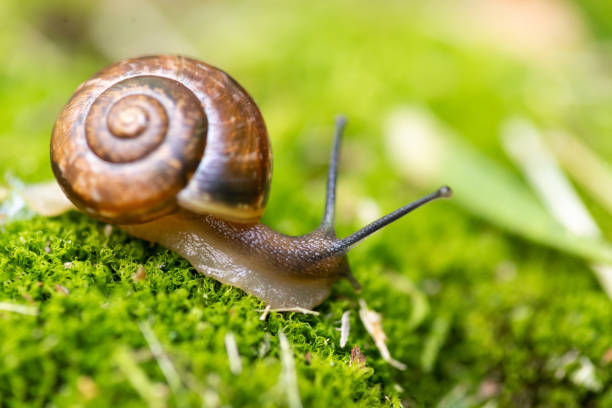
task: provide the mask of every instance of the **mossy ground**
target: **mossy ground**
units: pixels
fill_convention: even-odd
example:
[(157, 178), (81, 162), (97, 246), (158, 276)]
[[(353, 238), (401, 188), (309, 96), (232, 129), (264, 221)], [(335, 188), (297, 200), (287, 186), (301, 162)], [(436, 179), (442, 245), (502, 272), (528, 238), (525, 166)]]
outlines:
[[(300, 396), (304, 406), (432, 406), (441, 401), (448, 406), (612, 406), (612, 371), (605, 356), (612, 345), (612, 305), (584, 262), (520, 240), (482, 222), (448, 202), (432, 204), (364, 242), (349, 255), (353, 271), (365, 290), (357, 295), (346, 281), (336, 285), (330, 298), (318, 308), (319, 316), (272, 312), (266, 321), (259, 320), (262, 301), (195, 273), (186, 261), (163, 248), (143, 242), (76, 212), (53, 218), (34, 217), (4, 223), (0, 237), (0, 301), (33, 306), (38, 316), (0, 311), (0, 406), (139, 406), (166, 402), (172, 406), (286, 406), (286, 387), (282, 384), (278, 332), (286, 333), (295, 356)], [(486, 154), (504, 161), (496, 136), (501, 119), (518, 112), (543, 121), (555, 119), (534, 108), (528, 96), (535, 86), (555, 88), (557, 78), (495, 51), (455, 42), (431, 27), (421, 8), (394, 3), (378, 6), (345, 2), (324, 5), (238, 3), (203, 6), (184, 0), (180, 10), (161, 0), (153, 3), (201, 55), (194, 55), (227, 70), (253, 94), (266, 118), (275, 154), (272, 194), (264, 222), (286, 233), (301, 234), (315, 227), (322, 212), (325, 172), (335, 113), (343, 112), (350, 118), (340, 175), (338, 235), (343, 236), (359, 227), (359, 205), (374, 200), (386, 212), (422, 194), (403, 183), (385, 161), (381, 126), (386, 112), (398, 104), (414, 101), (427, 106)], [(49, 180), (48, 139), (56, 115), (79, 82), (113, 59), (90, 30), (101, 10), (75, 1), (21, 3), (11, 0), (0, 5), (0, 15), (8, 33), (0, 34), (0, 49), (5, 57), (0, 69), (0, 172), (10, 172), (26, 182)], [(391, 354), (409, 367), (402, 372), (385, 363), (358, 318), (358, 298), (382, 314)], [(150, 326), (179, 374), (179, 384), (170, 384), (153, 355), (141, 328)], [(605, 40), (612, 30), (595, 1), (584, 3), (586, 15), (592, 16), (596, 34)], [(234, 334), (243, 365), (242, 374), (231, 373), (224, 338), (229, 331)], [(350, 310), (351, 331), (347, 348), (339, 348), (341, 315)], [(589, 360), (598, 384), (587, 385), (571, 376)], [(357, 344), (367, 357), (365, 369), (349, 365), (350, 349)], [(605, 134), (590, 141), (612, 157), (612, 146)], [(598, 132), (610, 123), (586, 119), (579, 126)], [(146, 269), (146, 278), (137, 282), (133, 277), (140, 264)], [(151, 44), (144, 44), (142, 52), (151, 52)], [(590, 202), (597, 216), (603, 211)]]

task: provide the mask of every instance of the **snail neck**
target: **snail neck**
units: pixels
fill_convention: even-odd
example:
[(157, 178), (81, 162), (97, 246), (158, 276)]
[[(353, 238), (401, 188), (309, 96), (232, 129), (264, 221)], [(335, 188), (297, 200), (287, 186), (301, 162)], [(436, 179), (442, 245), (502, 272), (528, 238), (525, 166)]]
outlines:
[(287, 235), (274, 230), (262, 223), (243, 224), (220, 219), (210, 215), (205, 217), (193, 216), (208, 227), (215, 238), (222, 241), (234, 250), (244, 253), (279, 271), (279, 273), (306, 279), (336, 279), (345, 277), (358, 286), (351, 274), (346, 257), (346, 250), (338, 250), (338, 241), (334, 234), (323, 228), (319, 228), (305, 235), (293, 236)]
[(327, 279), (336, 280), (344, 276), (354, 283), (346, 259), (346, 251), (337, 251), (338, 240), (325, 230), (320, 228), (308, 234), (299, 236), (291, 236), (280, 233), (261, 223), (243, 224), (220, 219), (211, 215), (202, 216), (183, 210), (176, 213), (142, 224), (125, 225), (121, 228), (135, 236), (149, 241), (158, 243), (187, 257), (183, 252), (190, 253), (190, 246), (213, 245), (218, 252), (237, 259), (241, 259), (250, 267), (264, 268), (273, 272), (278, 276), (308, 280)]
[(143, 224), (122, 225), (122, 229), (135, 236), (161, 245), (187, 259), (198, 272), (224, 283), (241, 288), (248, 293), (255, 295), (274, 308), (298, 307), (313, 308), (324, 300), (329, 294), (331, 285), (341, 277), (345, 277), (354, 282), (344, 253), (336, 253), (332, 256), (321, 256), (322, 250), (328, 247), (333, 240), (320, 230), (304, 236), (292, 237), (279, 233), (260, 223), (248, 224), (237, 224), (210, 216), (199, 216), (184, 210)]

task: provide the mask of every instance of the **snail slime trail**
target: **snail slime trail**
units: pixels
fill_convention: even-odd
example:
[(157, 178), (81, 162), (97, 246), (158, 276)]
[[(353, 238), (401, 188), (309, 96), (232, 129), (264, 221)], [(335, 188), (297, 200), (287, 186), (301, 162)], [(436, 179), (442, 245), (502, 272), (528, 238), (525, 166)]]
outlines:
[(351, 274), (346, 255), (349, 249), (362, 239), (429, 201), (451, 195), (450, 188), (444, 187), (383, 217), (345, 238), (337, 238), (334, 229), (336, 186), (340, 143), (346, 120), (342, 117), (338, 118), (328, 174), (325, 208), (321, 224), (311, 233), (300, 236), (289, 236), (275, 231), (258, 222), (265, 210), (271, 181), (272, 157), (268, 135), (262, 115), (249, 94), (226, 73), (205, 63), (179, 56), (151, 56), (118, 62), (100, 71), (80, 86), (64, 108), (55, 124), (51, 141), (51, 158), (53, 172), (63, 191), (77, 208), (97, 219), (118, 225), (132, 235), (161, 245), (185, 257), (197, 271), (257, 296), (273, 308), (313, 308), (325, 300), (333, 283), (346, 277), (356, 289), (360, 287)]

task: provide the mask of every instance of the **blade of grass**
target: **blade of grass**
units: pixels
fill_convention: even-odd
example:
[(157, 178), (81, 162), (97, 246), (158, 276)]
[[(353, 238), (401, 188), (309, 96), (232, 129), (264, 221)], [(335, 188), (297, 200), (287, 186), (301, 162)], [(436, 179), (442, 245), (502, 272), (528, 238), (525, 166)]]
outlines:
[(166, 352), (165, 352), (161, 343), (155, 334), (151, 326), (148, 322), (144, 321), (138, 325), (150, 349), (167, 381), (170, 388), (175, 395), (179, 394), (182, 390), (182, 383), (176, 369)]
[(584, 144), (576, 138), (565, 132), (557, 131), (546, 133), (547, 139), (557, 158), (564, 168), (573, 178), (578, 183), (597, 200), (612, 214), (612, 180), (612, 165), (606, 162)]
[[(554, 157), (543, 142), (543, 137), (536, 127), (524, 119), (512, 119), (503, 126), (501, 135), (504, 148), (525, 175), (532, 187), (549, 209), (551, 213), (565, 228), (576, 235), (597, 238), (601, 237), (601, 231), (588, 211), (575, 190), (563, 173)], [(612, 299), (612, 265), (608, 263), (592, 263), (591, 267), (610, 299)]]
[(286, 335), (281, 331), (279, 331), (279, 338), (282, 368), (280, 381), (287, 395), (287, 405), (291, 408), (302, 408), (301, 398), (300, 400), (296, 368), (292, 350)]
[(431, 372), (435, 365), (441, 348), (446, 340), (451, 324), (451, 316), (446, 314), (442, 314), (437, 316), (433, 322), (431, 329), (425, 341), (423, 352), (421, 356), (421, 367), (426, 372)]
[(148, 407), (157, 407), (161, 408), (167, 406), (167, 388), (162, 384), (156, 384), (151, 382), (142, 368), (139, 367), (131, 351), (127, 348), (123, 346), (118, 348), (114, 354), (114, 359), (115, 363), (128, 380), (132, 386), (147, 403)]
[(501, 136), (502, 145), (508, 155), (522, 172), (534, 191), (555, 219), (568, 230), (577, 235), (596, 238), (600, 237), (601, 233), (585, 206), (559, 167), (554, 157), (544, 144), (540, 132), (526, 119), (514, 118), (505, 122), (502, 127)]
[(525, 184), (509, 170), (478, 152), (442, 126), (430, 112), (422, 108), (404, 107), (392, 112), (387, 119), (387, 145), (390, 159), (401, 173), (410, 181), (424, 188), (430, 188), (439, 184), (448, 184), (454, 191), (453, 201), (460, 205), (475, 215), (526, 239), (596, 262), (612, 263), (612, 246), (603, 240), (587, 237), (580, 237), (568, 231), (543, 207)]

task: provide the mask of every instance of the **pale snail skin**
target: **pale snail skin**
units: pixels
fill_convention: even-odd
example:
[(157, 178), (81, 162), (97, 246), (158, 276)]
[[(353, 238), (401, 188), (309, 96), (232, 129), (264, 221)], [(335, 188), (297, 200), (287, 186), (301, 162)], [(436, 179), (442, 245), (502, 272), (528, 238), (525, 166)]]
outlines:
[[(58, 118), (51, 141), (51, 160), (54, 173), (65, 194), (76, 207), (98, 219), (116, 224), (135, 237), (160, 244), (186, 258), (197, 271), (256, 296), (275, 309), (312, 309), (328, 297), (332, 284), (342, 277), (346, 278), (358, 289), (358, 284), (352, 276), (346, 256), (350, 247), (366, 236), (423, 204), (437, 198), (450, 196), (451, 190), (446, 187), (397, 210), (344, 239), (337, 239), (333, 228), (336, 178), (339, 147), (344, 121), (339, 119), (329, 172), (325, 213), (321, 225), (310, 234), (294, 237), (279, 233), (258, 222), (265, 209), (271, 178), (271, 151), (265, 124), (257, 106), (243, 88), (224, 72), (207, 64), (180, 56), (152, 56), (122, 61), (104, 69), (79, 87)], [(124, 147), (137, 150), (123, 152)]]

